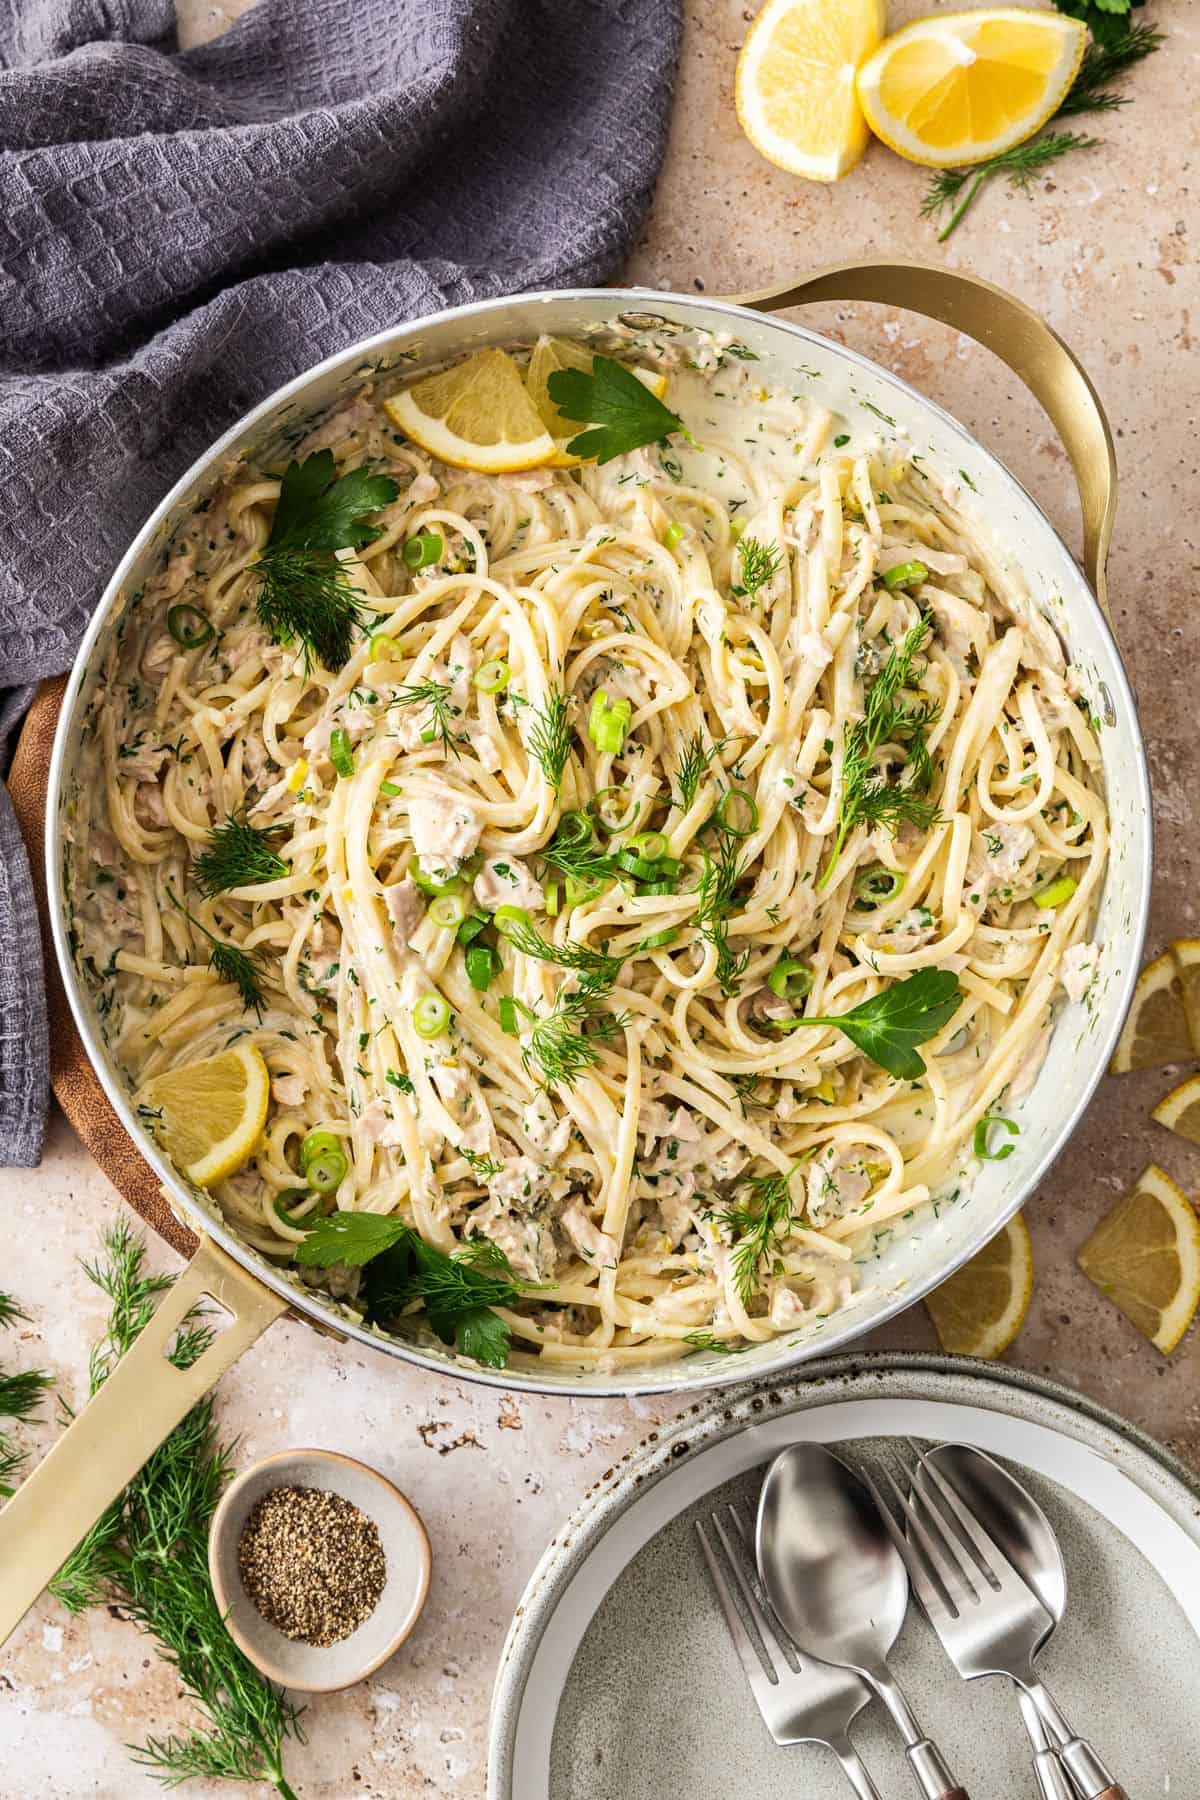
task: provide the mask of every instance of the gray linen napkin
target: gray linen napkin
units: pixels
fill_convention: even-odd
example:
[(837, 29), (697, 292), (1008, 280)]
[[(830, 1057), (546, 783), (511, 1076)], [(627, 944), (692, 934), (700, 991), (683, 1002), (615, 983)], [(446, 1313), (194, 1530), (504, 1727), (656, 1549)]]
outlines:
[[(536, 287), (598, 283), (614, 272), (643, 218), (663, 151), (680, 24), (680, 0), (264, 0), (215, 43), (179, 54), (170, 0), (0, 0), (0, 689), (0, 734), (28, 701), (20, 687), (66, 668), (115, 561), (157, 500), (206, 446), (253, 403), (327, 354), (398, 321), (448, 305)], [(27, 863), (6, 793), (0, 790), (0, 1164), (34, 1165), (40, 1155), (47, 1107), (46, 1029), (39, 946)]]

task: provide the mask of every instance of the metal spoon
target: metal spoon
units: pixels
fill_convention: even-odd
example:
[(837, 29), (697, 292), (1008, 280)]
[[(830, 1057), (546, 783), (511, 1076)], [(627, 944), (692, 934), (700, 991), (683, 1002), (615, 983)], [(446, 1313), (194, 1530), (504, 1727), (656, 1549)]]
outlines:
[(857, 1475), (821, 1445), (802, 1442), (781, 1453), (769, 1469), (760, 1498), (757, 1531), (757, 1556), (760, 1576), (777, 1614), (801, 1652), (859, 1673), (885, 1703), (905, 1741), (910, 1766), (926, 1800), (968, 1800), (965, 1790), (957, 1786), (935, 1745), (924, 1735), (885, 1660), (903, 1624), (909, 1600), (908, 1577), (870, 1494)]
[[(1052, 1621), (1038, 1649), (1042, 1649), (1065, 1612), (1067, 1597), (1066, 1568), (1056, 1534), (1044, 1511), (1019, 1481), (984, 1452), (965, 1444), (943, 1444), (923, 1453), (913, 1446), (919, 1462), (932, 1463), (951, 1484), (1038, 1598)], [(1053, 1745), (1081, 1791), (1104, 1799), (1122, 1792), (1088, 1741), (1076, 1738), (1060, 1715)], [(1046, 1779), (1045, 1737), (1029, 1732), (1040, 1781)], [(1028, 1709), (1022, 1706), (1023, 1716), (1029, 1729)]]

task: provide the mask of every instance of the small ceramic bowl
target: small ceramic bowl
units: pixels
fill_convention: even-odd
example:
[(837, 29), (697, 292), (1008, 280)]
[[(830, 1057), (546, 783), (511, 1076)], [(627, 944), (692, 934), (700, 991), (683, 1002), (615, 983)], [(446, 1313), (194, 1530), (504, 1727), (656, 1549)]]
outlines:
[[(430, 1581), (431, 1555), (427, 1534), (416, 1510), (391, 1482), (359, 1461), (322, 1449), (293, 1449), (267, 1457), (238, 1476), (227, 1489), (210, 1522), (209, 1569), (215, 1596), (231, 1636), (254, 1665), (274, 1683), (309, 1693), (335, 1691), (358, 1683), (382, 1664), (406, 1641), (423, 1609)], [(245, 1524), (256, 1503), (270, 1490), (287, 1486), (314, 1488), (339, 1494), (376, 1523), (386, 1561), (386, 1587), (374, 1611), (356, 1630), (333, 1646), (319, 1647), (288, 1638), (262, 1616), (244, 1590), (239, 1565), (239, 1545)]]

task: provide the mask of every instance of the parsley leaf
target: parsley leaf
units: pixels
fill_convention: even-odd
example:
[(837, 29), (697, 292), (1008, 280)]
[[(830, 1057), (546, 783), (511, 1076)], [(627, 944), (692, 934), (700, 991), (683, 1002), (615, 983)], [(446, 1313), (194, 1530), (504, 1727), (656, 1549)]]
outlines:
[(670, 411), (632, 371), (610, 357), (594, 356), (591, 376), (580, 370), (557, 370), (548, 377), (549, 397), (566, 418), (590, 420), (590, 426), (566, 445), (571, 454), (604, 463), (641, 446), (665, 441), (673, 432), (692, 437), (680, 419)]
[(511, 1342), (511, 1332), (506, 1322), (489, 1308), (483, 1306), (467, 1310), (458, 1316), (454, 1330), (454, 1343), (459, 1353), (489, 1367), (502, 1368), (507, 1366)]
[(957, 1011), (963, 997), (956, 975), (950, 970), (927, 967), (886, 988), (844, 1014), (808, 1017), (769, 1023), (772, 1030), (789, 1031), (818, 1024), (837, 1027), (866, 1055), (898, 1080), (916, 1080), (926, 1072), (926, 1065), (915, 1047), (934, 1037)]
[(279, 644), (301, 643), (306, 669), (315, 661), (332, 670), (340, 669), (350, 657), (354, 632), (365, 624), (364, 602), (336, 551), (362, 548), (379, 536), (381, 528), (365, 523), (367, 515), (389, 505), (400, 493), (392, 478), (358, 468), (337, 478), (332, 451), (323, 448), (300, 463), (293, 461), (284, 473), (270, 535), (261, 555), (250, 565), (260, 578), (256, 606), (261, 624)]

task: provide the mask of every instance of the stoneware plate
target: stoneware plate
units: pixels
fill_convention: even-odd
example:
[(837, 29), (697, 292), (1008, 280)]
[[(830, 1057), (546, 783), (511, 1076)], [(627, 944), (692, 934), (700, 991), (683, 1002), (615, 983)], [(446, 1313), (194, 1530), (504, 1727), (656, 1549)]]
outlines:
[[(1194, 1700), (1200, 1689), (1200, 1486), (1168, 1453), (1124, 1422), (1050, 1382), (957, 1359), (888, 1355), (817, 1363), (808, 1378), (697, 1407), (618, 1468), (571, 1518), (536, 1568), (509, 1633), (493, 1698), (488, 1800), (724, 1800), (750, 1793), (758, 1800), (841, 1800), (849, 1791), (831, 1753), (811, 1745), (779, 1749), (763, 1727), (702, 1565), (691, 1524), (727, 1497), (755, 1505), (764, 1464), (789, 1443), (809, 1438), (841, 1447), (848, 1460), (869, 1464), (894, 1439), (968, 1441), (1007, 1461), (1044, 1507), (1060, 1536), (1068, 1571), (1069, 1608), (1038, 1666), (1076, 1728), (1090, 1738), (1135, 1799), (1195, 1792)], [(995, 1800), (1038, 1791), (1012, 1688), (997, 1679), (962, 1684), (914, 1606), (893, 1660), (920, 1717), (975, 1800)], [(855, 1741), (885, 1795), (913, 1792), (901, 1747), (874, 1704), (854, 1727)]]

